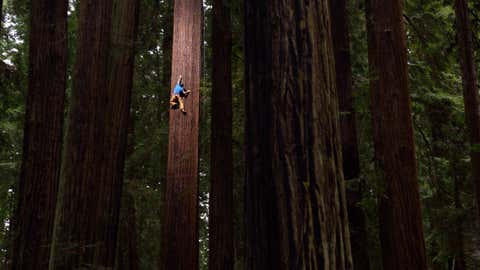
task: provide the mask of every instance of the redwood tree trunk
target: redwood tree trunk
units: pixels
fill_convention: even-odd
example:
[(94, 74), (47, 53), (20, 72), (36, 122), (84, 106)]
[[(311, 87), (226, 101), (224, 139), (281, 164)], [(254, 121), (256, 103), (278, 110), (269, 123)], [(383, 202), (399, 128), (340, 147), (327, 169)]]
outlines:
[(211, 157), (211, 180), (209, 218), (209, 270), (233, 270), (234, 253), (233, 248), (233, 165), (232, 142), (232, 90), (231, 67), (232, 40), (229, 1), (223, 0), (213, 0), (213, 37), (212, 92), (212, 123), (211, 130), (212, 134)]
[(83, 267), (94, 268), (113, 268), (114, 260), (126, 144), (129, 119), (130, 96), (132, 83), (134, 44), (137, 20), (138, 0), (109, 0), (101, 1), (85, 0), (80, 3), (80, 17), (79, 40), (75, 70), (73, 81), (72, 104), (63, 165), (61, 190), (55, 230), (56, 239), (51, 262), (52, 269), (75, 269)]
[(193, 92), (186, 98), (185, 107), (186, 113), (184, 114), (179, 110), (170, 110), (170, 122), (166, 188), (165, 192), (165, 215), (163, 245), (163, 269), (182, 269), (189, 270), (198, 268), (198, 173), (199, 97), (201, 73), (202, 23), (203, 14), (202, 1), (198, 0), (177, 0), (174, 7), (174, 28), (173, 41), (171, 90), (181, 74), (185, 87)]
[(20, 183), (18, 192), (19, 200), (16, 212), (12, 269), (47, 269), (48, 265), (55, 213), (55, 209), (60, 176), (61, 156), (64, 116), (64, 105), (66, 82), (67, 48), (67, 0), (40, 0), (32, 2), (31, 8), (29, 66), (29, 85), (27, 97), (25, 125), (23, 158)]
[(271, 0), (246, 0), (245, 4), (246, 100), (246, 219), (247, 251), (246, 268), (254, 270), (261, 269), (322, 269), (334, 270), (352, 269), (351, 257), (342, 165), (338, 106), (335, 85), (335, 69), (330, 27), (328, 0), (287, 1)]
[(403, 6), (403, 0), (368, 0), (367, 5), (368, 39), (369, 49), (371, 110), (372, 114), (375, 155), (379, 177), (383, 178), (383, 187), (379, 202), (380, 236), (384, 269), (395, 270), (426, 270), (427, 268), (417, 174), (417, 166), (414, 143), (408, 80), (406, 37), (402, 14)]
[(477, 84), (477, 74), (474, 59), (472, 31), (467, 2), (466, 0), (455, 0), (456, 21), (457, 33), (459, 48), (459, 53), (462, 75), (464, 101), (465, 109), (466, 123), (469, 134), (470, 144), (477, 149), (470, 152), (472, 169), (472, 181), (475, 186), (476, 201), (478, 218), (480, 215), (480, 149), (480, 119), (479, 98)]
[[(352, 70), (350, 56), (350, 46), (346, 0), (330, 0), (330, 5), (332, 24), (332, 34), (334, 49), (336, 72), (336, 83), (339, 102), (341, 135), (342, 143), (343, 169), (345, 179), (354, 179), (358, 178), (360, 169), (357, 136), (355, 113), (353, 102)], [(354, 188), (350, 188), (347, 193), (349, 224), (351, 236), (353, 262), (356, 270), (366, 270), (370, 269), (367, 249), (367, 240), (366, 219), (363, 209), (358, 205), (362, 197), (361, 184)]]

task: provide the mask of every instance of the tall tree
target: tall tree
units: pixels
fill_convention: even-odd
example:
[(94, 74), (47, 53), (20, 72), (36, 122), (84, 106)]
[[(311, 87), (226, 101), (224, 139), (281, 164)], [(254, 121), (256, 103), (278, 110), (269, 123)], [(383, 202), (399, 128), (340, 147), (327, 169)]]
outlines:
[(12, 269), (47, 269), (49, 259), (60, 173), (64, 115), (64, 106), (66, 82), (67, 50), (67, 10), (68, 0), (40, 0), (31, 2), (29, 65), (29, 74), (24, 136), (24, 148), (20, 182), (18, 192), (18, 207), (16, 211)]
[(162, 88), (167, 89), (170, 85), (171, 74), (172, 64), (172, 56), (173, 22), (173, 0), (165, 0), (163, 3), (163, 19), (162, 26), (163, 30), (162, 47), (162, 62), (163, 60), (162, 67)]
[[(350, 57), (350, 47), (349, 32), (346, 0), (330, 0), (331, 20), (336, 72), (336, 84), (339, 102), (340, 116), (340, 122), (342, 145), (343, 169), (345, 180), (358, 178), (360, 169), (357, 135), (356, 116), (353, 104), (352, 68)], [(351, 237), (353, 262), (356, 270), (366, 270), (370, 269), (367, 249), (366, 220), (363, 209), (359, 205), (362, 195), (362, 188), (360, 183), (355, 187), (349, 188), (347, 192), (347, 208), (348, 212)]]
[(375, 158), (380, 177), (383, 181), (383, 187), (379, 202), (379, 216), (383, 263), (384, 269), (399, 270), (423, 270), (427, 268), (419, 193), (416, 156), (413, 136), (412, 113), (409, 93), (405, 28), (402, 14), (403, 6), (403, 0), (368, 0), (366, 9), (370, 74), (370, 92)]
[(201, 73), (202, 23), (203, 8), (201, 0), (177, 0), (174, 7), (174, 23), (171, 85), (173, 89), (178, 77), (182, 74), (185, 87), (192, 92), (185, 101), (186, 114), (178, 110), (170, 110), (169, 141), (165, 198), (164, 228), (162, 269), (198, 269), (198, 174), (199, 96)]
[(477, 209), (477, 214), (480, 218), (480, 108), (480, 104), (477, 83), (477, 73), (474, 60), (473, 41), (471, 25), (469, 14), (468, 5), (466, 0), (455, 0), (456, 25), (459, 50), (459, 55), (462, 74), (463, 89), (466, 123), (469, 135), (470, 142), (472, 149), (470, 153), (472, 170), (472, 181), (475, 186), (475, 190)]
[(232, 88), (231, 67), (232, 41), (230, 9), (230, 1), (222, 0), (213, 0), (213, 18), (212, 41), (213, 46), (212, 79), (212, 86), (211, 153), (211, 179), (209, 217), (209, 270), (232, 270), (234, 257), (233, 248), (233, 165), (232, 140)]
[(87, 0), (80, 2), (80, 17), (79, 40), (75, 70), (73, 81), (72, 105), (66, 144), (55, 230), (55, 239), (51, 263), (52, 269), (72, 269), (84, 267), (93, 268), (113, 268), (115, 250), (126, 144), (129, 120), (129, 112), (132, 83), (134, 45), (139, 0), (119, 0), (93, 1)]
[(338, 104), (335, 86), (335, 68), (331, 36), (328, 0), (288, 1), (266, 0), (246, 0), (245, 6), (246, 124), (246, 201), (247, 269), (352, 269), (350, 246), (341, 153)]

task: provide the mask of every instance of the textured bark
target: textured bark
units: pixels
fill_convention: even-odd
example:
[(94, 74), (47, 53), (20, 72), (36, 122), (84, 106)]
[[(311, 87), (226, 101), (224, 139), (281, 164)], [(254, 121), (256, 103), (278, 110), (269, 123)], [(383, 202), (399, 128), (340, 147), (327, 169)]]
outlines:
[(25, 124), (23, 159), (18, 193), (19, 199), (16, 213), (12, 269), (47, 269), (48, 265), (55, 213), (55, 209), (60, 175), (62, 141), (63, 135), (65, 88), (66, 84), (67, 46), (67, 30), (66, 25), (68, 0), (40, 0), (32, 2), (30, 28), (29, 74)]
[[(339, 102), (341, 135), (342, 143), (343, 171), (345, 179), (353, 179), (358, 178), (360, 169), (357, 136), (355, 113), (353, 101), (352, 70), (350, 56), (350, 46), (346, 0), (330, 0), (330, 5), (332, 25), (332, 36), (333, 40), (336, 72), (336, 84)], [(353, 263), (356, 270), (370, 269), (369, 263), (366, 225), (366, 219), (363, 210), (358, 204), (360, 202), (362, 194), (360, 188), (350, 188), (347, 193), (349, 224), (351, 236)]]
[[(459, 55), (462, 74), (463, 91), (466, 121), (467, 128), (469, 135), (470, 144), (480, 147), (480, 104), (477, 83), (477, 73), (474, 60), (473, 41), (471, 25), (467, 2), (466, 0), (455, 0), (456, 21), (457, 33), (459, 48)], [(475, 189), (477, 212), (477, 218), (480, 217), (480, 151), (471, 151), (472, 181), (474, 183)]]
[(113, 268), (116, 242), (128, 125), (132, 82), (134, 43), (137, 22), (138, 0), (91, 1), (87, 0), (80, 3), (80, 22), (78, 51), (73, 81), (72, 104), (63, 165), (56, 224), (54, 248), (50, 264), (52, 269), (101, 268)]
[(139, 270), (139, 257), (137, 251), (137, 247), (136, 218), (136, 214), (135, 203), (133, 195), (129, 192), (128, 187), (124, 187), (128, 189), (124, 193), (122, 200), (123, 215), (121, 215), (120, 222), (119, 235), (116, 259), (116, 263), (115, 270)]
[(379, 216), (383, 263), (384, 269), (395, 270), (422, 270), (427, 268), (417, 174), (417, 166), (415, 152), (408, 81), (406, 37), (402, 14), (403, 6), (403, 0), (368, 0), (367, 5), (367, 22), (369, 53), (371, 110), (372, 114), (375, 157), (379, 178), (383, 180), (383, 193), (380, 197)]
[(233, 165), (232, 142), (232, 90), (231, 67), (232, 39), (230, 13), (229, 6), (231, 2), (224, 0), (213, 0), (213, 19), (212, 42), (213, 46), (212, 81), (212, 91), (211, 162), (211, 180), (209, 218), (209, 270), (232, 270), (234, 258), (233, 245)]
[(339, 270), (352, 268), (341, 153), (338, 104), (335, 86), (335, 69), (330, 27), (328, 0), (296, 1), (269, 0), (265, 1), (247, 0), (245, 4), (246, 121), (246, 218), (247, 252), (246, 269), (320, 269)]
[(193, 92), (186, 99), (185, 105), (186, 115), (179, 110), (170, 110), (169, 148), (168, 152), (167, 175), (165, 199), (165, 216), (163, 240), (163, 252), (162, 269), (182, 269), (189, 270), (198, 268), (198, 172), (199, 98), (201, 71), (202, 24), (202, 0), (177, 0), (174, 7), (174, 23), (171, 88), (175, 85), (179, 75), (182, 75), (185, 87)]

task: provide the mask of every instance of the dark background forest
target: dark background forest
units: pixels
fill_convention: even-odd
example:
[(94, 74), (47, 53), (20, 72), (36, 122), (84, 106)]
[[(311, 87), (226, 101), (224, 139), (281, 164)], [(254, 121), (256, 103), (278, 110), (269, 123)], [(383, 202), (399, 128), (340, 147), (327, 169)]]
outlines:
[[(464, 269), (480, 269), (480, 243), (474, 178), (472, 174), (471, 152), (480, 153), (480, 145), (472, 143), (468, 133), (463, 92), (460, 41), (454, 0), (406, 0), (403, 7), (402, 20), (405, 26), (408, 61), (408, 75), (418, 180), (424, 239), (426, 262), (431, 270)], [(120, 128), (127, 132), (121, 204), (115, 254), (117, 269), (160, 269), (164, 245), (166, 190), (169, 137), (169, 96), (172, 80), (172, 50), (174, 15), (174, 0), (138, 0), (138, 23), (134, 45), (133, 79), (131, 93), (130, 120)], [(363, 228), (353, 230), (351, 241), (354, 267), (344, 269), (386, 269), (382, 259), (382, 251), (379, 209), (385, 187), (376, 167), (373, 122), (377, 122), (370, 98), (371, 76), (367, 30), (366, 3), (362, 0), (351, 0), (346, 2), (348, 47), (351, 65), (351, 80), (352, 96), (350, 105), (356, 122), (356, 135), (352, 140), (357, 142), (359, 171), (352, 176), (344, 171), (348, 205), (350, 219), (359, 220)], [(3, 0), (1, 5), (0, 52), (0, 268), (9, 266), (14, 239), (13, 226), (21, 188), (19, 182), (21, 175), (27, 93), (29, 85), (29, 58), (31, 3), (25, 0)], [(246, 44), (257, 44), (248, 40), (249, 18), (243, 0), (223, 1), (228, 6), (231, 30), (231, 171), (233, 202), (231, 217), (233, 221), (233, 269), (253, 269), (249, 263), (248, 230), (252, 225), (246, 216), (248, 184), (246, 172), (250, 173), (248, 159), (246, 138), (256, 135), (245, 131), (248, 106), (246, 88), (261, 73), (254, 73), (254, 62), (246, 63), (246, 58), (249, 53)], [(216, 62), (212, 57), (215, 46), (222, 46), (214, 41), (215, 23), (211, 0), (205, 0), (203, 4), (201, 60), (202, 73), (200, 78), (198, 162), (198, 229), (199, 269), (209, 269), (209, 210), (212, 163), (211, 159), (212, 129), (221, 130), (212, 120), (212, 106), (216, 107), (212, 88)], [(73, 81), (75, 60), (79, 44), (80, 1), (70, 0), (68, 4), (66, 81), (65, 118), (64, 131), (73, 120), (67, 116), (74, 106), (75, 95), (71, 91), (80, 84)], [(474, 65), (478, 68), (480, 61), (480, 2), (469, 1), (468, 10), (471, 26)], [(250, 68), (249, 81), (245, 80), (246, 66)], [(269, 98), (268, 92), (256, 105)], [(265, 111), (258, 110), (256, 115), (266, 115)], [(406, 267), (402, 269), (427, 269)], [(280, 100), (276, 95), (272, 100)], [(70, 132), (80, 132), (70, 128)], [(360, 263), (354, 258), (362, 258)]]

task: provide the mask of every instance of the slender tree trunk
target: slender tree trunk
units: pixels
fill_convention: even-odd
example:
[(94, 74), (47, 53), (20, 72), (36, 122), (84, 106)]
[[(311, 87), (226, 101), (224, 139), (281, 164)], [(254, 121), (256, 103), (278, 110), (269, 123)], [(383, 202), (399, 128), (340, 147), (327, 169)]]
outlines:
[(56, 239), (50, 265), (52, 269), (103, 268), (113, 268), (116, 242), (128, 124), (132, 81), (134, 44), (137, 22), (138, 0), (112, 0), (99, 1), (87, 0), (80, 3), (80, 20), (78, 52), (73, 81), (72, 104), (63, 165), (61, 190), (55, 230)]
[[(171, 78), (172, 60), (172, 53), (173, 31), (173, 0), (164, 0), (163, 21), (162, 25), (163, 29), (162, 50), (163, 51), (162, 60), (163, 60), (162, 67), (162, 80), (161, 84), (162, 88), (167, 89), (170, 87)], [(167, 94), (169, 92), (163, 91)]]
[[(454, 260), (452, 269), (459, 270), (463, 270), (467, 269), (466, 264), (464, 247), (463, 230), (463, 218), (458, 218), (455, 226), (454, 237), (452, 247), (453, 252), (454, 250)], [(456, 176), (454, 179), (454, 202), (455, 208), (458, 212), (462, 212), (462, 206), (461, 201), (460, 194), (463, 184), (463, 180), (461, 176), (460, 177)]]
[(472, 181), (475, 185), (475, 189), (478, 219), (480, 216), (480, 149), (480, 124), (479, 98), (477, 84), (477, 73), (474, 61), (474, 57), (472, 31), (467, 2), (466, 0), (455, 0), (457, 34), (459, 47), (459, 54), (462, 74), (464, 102), (465, 108), (466, 123), (469, 134), (470, 144), (477, 149), (470, 152), (472, 169)]
[(233, 270), (234, 253), (233, 248), (233, 165), (232, 142), (232, 90), (231, 67), (232, 39), (230, 13), (229, 6), (231, 1), (221, 0), (213, 0), (213, 19), (212, 42), (213, 46), (212, 111), (212, 120), (211, 170), (211, 180), (209, 218), (209, 270)]
[(402, 13), (403, 7), (402, 0), (367, 0), (367, 13), (370, 74), (371, 106), (375, 155), (379, 177), (383, 178), (383, 193), (380, 197), (379, 216), (383, 263), (384, 269), (395, 270), (423, 270), (427, 269), (417, 173), (417, 167), (414, 144), (408, 81), (406, 37)]
[(246, 96), (246, 160), (247, 164), (246, 187), (246, 201), (247, 269), (319, 269), (340, 270), (352, 268), (342, 163), (338, 105), (335, 84), (335, 69), (330, 27), (328, 0), (296, 1), (260, 0), (246, 0), (245, 4)]
[(29, 76), (25, 123), (23, 158), (20, 183), (18, 192), (19, 200), (16, 212), (12, 269), (47, 269), (48, 265), (55, 213), (55, 209), (60, 175), (62, 141), (63, 135), (65, 88), (66, 84), (67, 46), (67, 0), (39, 0), (32, 2), (31, 8), (29, 64)]
[[(332, 25), (332, 34), (334, 49), (336, 72), (336, 83), (339, 102), (340, 114), (340, 122), (342, 145), (343, 169), (345, 180), (358, 178), (360, 170), (355, 113), (353, 102), (353, 96), (352, 73), (350, 54), (350, 46), (346, 0), (330, 0), (330, 5)], [(349, 224), (351, 236), (353, 262), (356, 270), (366, 270), (370, 269), (367, 248), (367, 242), (366, 219), (362, 208), (358, 205), (362, 197), (361, 188), (358, 184), (358, 188), (350, 188), (347, 193)]]
[(165, 199), (165, 213), (162, 269), (182, 269), (189, 270), (198, 268), (198, 163), (199, 109), (199, 97), (201, 73), (202, 22), (203, 13), (202, 1), (198, 0), (177, 0), (174, 6), (174, 28), (173, 41), (171, 90), (176, 83), (178, 76), (182, 75), (185, 87), (193, 92), (186, 99), (185, 106), (186, 114), (178, 110), (170, 110), (169, 148), (168, 152), (167, 175)]

